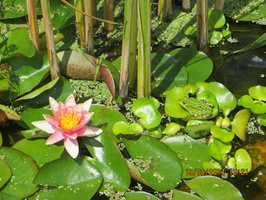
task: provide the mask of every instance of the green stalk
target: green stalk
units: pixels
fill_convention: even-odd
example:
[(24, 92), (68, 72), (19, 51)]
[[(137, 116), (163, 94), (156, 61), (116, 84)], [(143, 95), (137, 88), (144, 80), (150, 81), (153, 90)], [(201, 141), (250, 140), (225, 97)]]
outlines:
[(151, 55), (150, 57), (151, 49), (151, 40), (150, 25), (151, 5), (149, 0), (145, 1), (141, 0), (138, 0), (138, 54), (138, 72), (137, 76), (138, 80), (137, 91), (137, 97), (139, 98), (149, 96), (151, 93)]
[[(75, 12), (76, 18), (76, 24), (77, 34), (79, 37), (79, 44), (81, 48), (85, 48), (86, 41), (85, 40), (86, 36), (85, 35), (85, 18), (83, 14), (77, 11)], [(83, 0), (75, 0), (75, 7), (80, 10), (83, 11)]]
[(223, 10), (224, 4), (224, 0), (216, 0), (215, 7), (215, 9), (219, 9), (221, 12)]
[[(94, 24), (95, 20), (89, 17), (85, 16), (85, 31), (86, 53), (91, 54), (89, 55), (94, 55), (94, 39), (93, 41), (94, 30), (93, 32)], [(84, 0), (84, 11), (86, 14), (95, 16), (96, 14), (96, 1), (94, 0)]]
[(159, 20), (163, 22), (164, 21), (166, 21), (171, 18), (172, 12), (172, 0), (159, 0), (158, 3), (158, 16)]
[[(114, 20), (114, 13), (113, 9), (114, 10), (113, 6), (114, 6), (113, 0), (104, 0), (104, 19), (112, 21)], [(113, 32), (114, 29), (114, 25), (109, 23), (105, 23), (105, 29), (107, 33)]]
[(46, 36), (46, 43), (48, 54), (50, 64), (51, 68), (51, 78), (54, 79), (59, 77), (60, 75), (59, 66), (58, 66), (56, 50), (55, 46), (53, 30), (50, 13), (50, 5), (49, 0), (41, 0), (41, 4), (43, 17), (45, 30)]
[(208, 32), (208, 0), (197, 0), (197, 27), (198, 33), (197, 37), (198, 41), (198, 49), (203, 52), (207, 54), (209, 54), (210, 48)]
[(40, 51), (39, 35), (37, 21), (36, 8), (35, 1), (33, 0), (27, 0), (28, 17), (29, 23), (30, 36), (31, 40), (35, 47), (37, 51)]
[(130, 88), (134, 88), (135, 86), (136, 74), (136, 59), (137, 37), (137, 0), (126, 0), (125, 2), (124, 19), (124, 27), (123, 32), (122, 49), (121, 64), (120, 83), (119, 94), (121, 98), (124, 102), (127, 101), (128, 91), (128, 87)]

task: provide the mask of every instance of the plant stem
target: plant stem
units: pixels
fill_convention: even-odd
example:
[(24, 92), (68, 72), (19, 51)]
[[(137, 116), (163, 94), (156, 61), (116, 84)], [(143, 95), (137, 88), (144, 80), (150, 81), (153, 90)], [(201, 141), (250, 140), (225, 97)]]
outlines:
[[(87, 53), (91, 55), (94, 55), (94, 42), (93, 37), (94, 33), (93, 29), (95, 20), (92, 18), (86, 16), (85, 19), (85, 30), (86, 52)], [(96, 1), (94, 0), (84, 0), (84, 10), (86, 14), (94, 16), (96, 15)]]
[(125, 2), (124, 19), (124, 25), (123, 34), (122, 47), (121, 64), (120, 83), (119, 94), (124, 103), (127, 101), (128, 91), (128, 87), (133, 88), (135, 87), (136, 73), (136, 59), (137, 37), (137, 0), (126, 0)]
[(210, 50), (209, 38), (208, 33), (208, 0), (197, 0), (197, 27), (198, 33), (197, 37), (198, 41), (198, 49), (208, 55)]
[(159, 21), (166, 21), (171, 18), (172, 12), (172, 0), (159, 0), (158, 3), (158, 13)]
[(38, 29), (36, 13), (36, 8), (35, 1), (33, 0), (27, 0), (28, 17), (29, 21), (30, 37), (37, 51), (39, 52), (40, 50), (39, 36)]
[(224, 4), (224, 0), (216, 0), (215, 9), (219, 9), (221, 12), (223, 10)]
[(151, 40), (150, 25), (151, 5), (149, 0), (145, 1), (141, 0), (138, 0), (138, 72), (137, 76), (138, 80), (137, 91), (137, 97), (139, 98), (149, 96), (151, 93), (151, 59), (150, 55), (151, 51)]
[(60, 75), (59, 67), (58, 65), (56, 51), (54, 39), (53, 29), (51, 20), (50, 11), (50, 7), (49, 0), (41, 0), (41, 4), (43, 16), (45, 30), (46, 36), (46, 43), (48, 54), (50, 64), (51, 68), (51, 78), (54, 79), (59, 77)]
[[(113, 6), (114, 6), (113, 4), (113, 0), (104, 0), (104, 19), (111, 21), (115, 20), (114, 19)], [(107, 23), (105, 23), (105, 29), (107, 33), (113, 32), (114, 28), (113, 24)]]
[[(79, 44), (81, 48), (85, 48), (85, 43), (86, 45), (85, 38), (86, 38), (85, 33), (85, 18), (83, 14), (77, 11), (75, 11), (76, 21), (75, 23), (78, 37), (79, 39)], [(75, 0), (75, 5), (79, 10), (83, 10), (83, 0)]]

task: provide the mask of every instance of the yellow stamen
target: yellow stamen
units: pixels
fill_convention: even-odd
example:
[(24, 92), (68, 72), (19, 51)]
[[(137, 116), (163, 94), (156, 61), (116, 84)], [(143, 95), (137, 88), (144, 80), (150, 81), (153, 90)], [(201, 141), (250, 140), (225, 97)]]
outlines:
[(72, 109), (68, 109), (66, 113), (63, 115), (62, 113), (58, 118), (58, 120), (60, 127), (68, 131), (70, 130), (77, 125), (78, 125), (79, 119), (79, 118), (76, 114)]

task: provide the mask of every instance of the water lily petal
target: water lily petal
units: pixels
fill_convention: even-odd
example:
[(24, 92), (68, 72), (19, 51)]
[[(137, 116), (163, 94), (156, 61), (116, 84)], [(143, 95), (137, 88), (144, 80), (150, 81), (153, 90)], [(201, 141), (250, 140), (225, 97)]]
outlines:
[(44, 114), (43, 116), (46, 121), (56, 127), (58, 126), (58, 122), (57, 118), (54, 117), (47, 114)]
[(66, 109), (67, 108), (76, 106), (75, 98), (73, 94), (72, 94), (68, 97), (67, 98), (65, 102)]
[(49, 98), (49, 102), (54, 116), (56, 117), (57, 116), (58, 108), (58, 104), (54, 98), (50, 97)]
[(71, 157), (76, 158), (79, 152), (78, 141), (76, 139), (72, 139), (66, 138), (64, 140), (64, 145), (68, 153), (69, 153)]
[(33, 125), (42, 130), (48, 133), (54, 133), (57, 129), (49, 123), (48, 122), (43, 120), (44, 121), (38, 121), (32, 122)]
[(91, 127), (85, 126), (83, 127), (77, 131), (77, 135), (80, 136), (93, 137), (98, 135), (102, 133), (103, 131), (102, 129), (95, 127)]
[(62, 140), (66, 138), (65, 134), (59, 131), (54, 132), (47, 140), (46, 143), (47, 145), (52, 144), (53, 144)]
[(92, 112), (84, 114), (83, 114), (79, 122), (79, 125), (78, 125), (71, 130), (72, 131), (76, 131), (80, 129), (86, 125), (86, 123), (88, 123), (92, 117), (94, 113)]
[(89, 111), (92, 101), (92, 99), (88, 99), (90, 100), (85, 101), (82, 105), (83, 110), (88, 111)]

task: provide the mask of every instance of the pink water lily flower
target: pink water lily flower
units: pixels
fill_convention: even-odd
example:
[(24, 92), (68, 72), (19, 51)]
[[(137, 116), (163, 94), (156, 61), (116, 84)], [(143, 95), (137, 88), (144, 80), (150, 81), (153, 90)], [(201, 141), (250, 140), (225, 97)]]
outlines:
[(62, 140), (64, 141), (64, 145), (68, 153), (74, 158), (76, 158), (79, 152), (79, 148), (77, 138), (82, 136), (91, 137), (96, 136), (102, 133), (102, 129), (94, 127), (89, 127), (85, 125), (88, 123), (92, 117), (94, 113), (89, 111), (91, 105), (92, 99), (90, 99), (85, 102), (81, 104), (76, 104), (74, 96), (72, 94), (66, 99), (65, 103), (59, 102), (58, 104), (53, 97), (49, 97), (49, 102), (54, 116), (52, 116), (45, 114), (43, 116), (45, 120), (32, 122), (33, 125), (46, 132), (52, 134), (47, 140), (46, 143), (47, 145), (56, 143)]

